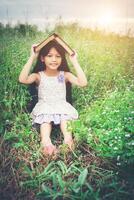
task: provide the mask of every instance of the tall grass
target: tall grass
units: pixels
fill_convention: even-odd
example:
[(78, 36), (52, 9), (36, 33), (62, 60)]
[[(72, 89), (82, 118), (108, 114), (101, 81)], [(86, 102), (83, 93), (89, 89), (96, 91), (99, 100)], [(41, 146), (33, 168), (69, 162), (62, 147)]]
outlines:
[[(134, 39), (127, 36), (121, 36), (113, 34), (105, 34), (99, 30), (93, 31), (89, 29), (79, 27), (76, 23), (71, 25), (57, 25), (54, 31), (58, 33), (77, 51), (79, 61), (86, 74), (88, 81), (88, 86), (84, 89), (73, 87), (73, 102), (81, 117), (74, 123), (70, 123), (69, 127), (72, 131), (74, 135), (76, 143), (76, 148), (74, 152), (68, 153), (65, 146), (62, 143), (63, 138), (59, 130), (53, 131), (53, 142), (60, 147), (60, 153), (51, 160), (51, 158), (45, 158), (40, 151), (40, 137), (38, 132), (32, 127), (30, 118), (26, 108), (30, 98), (27, 87), (18, 83), (18, 76), (30, 53), (30, 48), (33, 43), (37, 43), (48, 36), (49, 32), (40, 32), (34, 29), (30, 33), (30, 26), (18, 26), (18, 28), (8, 30), (1, 27), (0, 50), (0, 66), (1, 70), (0, 77), (0, 105), (2, 112), (0, 113), (1, 155), (0, 154), (1, 162), (0, 180), (1, 188), (1, 199), (82, 199), (80, 200), (117, 199), (132, 199), (133, 195), (133, 176), (134, 152), (133, 147), (134, 139), (133, 135), (134, 131), (133, 121), (134, 117), (133, 96), (134, 98), (134, 84), (133, 80), (134, 70), (134, 60), (133, 51)], [(73, 68), (70, 63), (70, 68), (74, 72)]]

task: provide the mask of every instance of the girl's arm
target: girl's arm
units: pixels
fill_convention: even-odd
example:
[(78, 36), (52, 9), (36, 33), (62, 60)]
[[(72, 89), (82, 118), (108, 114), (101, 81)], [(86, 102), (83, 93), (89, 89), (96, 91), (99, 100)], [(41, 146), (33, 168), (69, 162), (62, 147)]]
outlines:
[(76, 55), (70, 56), (70, 59), (75, 69), (77, 76), (75, 76), (71, 73), (69, 72), (65, 72), (65, 77), (67, 81), (71, 82), (71, 83), (81, 87), (83, 87), (87, 86), (87, 79), (84, 72), (83, 71), (79, 64), (77, 60), (76, 53), (74, 54)]
[(31, 67), (32, 67), (34, 61), (37, 57), (37, 55), (35, 52), (34, 54), (33, 47), (32, 45), (31, 51), (31, 55), (27, 62), (24, 66), (19, 76), (19, 82), (25, 84), (30, 84), (34, 82), (39, 82), (39, 78), (40, 78), (39, 74), (35, 73), (33, 73), (29, 75)]

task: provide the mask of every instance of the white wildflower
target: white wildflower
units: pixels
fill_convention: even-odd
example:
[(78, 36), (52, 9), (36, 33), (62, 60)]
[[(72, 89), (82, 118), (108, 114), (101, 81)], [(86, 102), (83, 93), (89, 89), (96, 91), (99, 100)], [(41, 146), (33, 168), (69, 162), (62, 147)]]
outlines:
[(132, 120), (134, 118), (130, 117), (129, 116), (128, 120)]
[(118, 150), (118, 148), (116, 147), (112, 148), (115, 150)]
[(120, 160), (120, 156), (118, 154), (117, 159), (118, 162)]
[(130, 134), (125, 134), (125, 137), (130, 137)]
[(113, 129), (116, 131), (118, 131), (118, 128)]
[(105, 132), (106, 135), (109, 135), (109, 132)]
[(116, 113), (120, 112), (118, 111), (120, 110), (115, 110)]
[(122, 163), (117, 163), (118, 166), (122, 165), (120, 164)]

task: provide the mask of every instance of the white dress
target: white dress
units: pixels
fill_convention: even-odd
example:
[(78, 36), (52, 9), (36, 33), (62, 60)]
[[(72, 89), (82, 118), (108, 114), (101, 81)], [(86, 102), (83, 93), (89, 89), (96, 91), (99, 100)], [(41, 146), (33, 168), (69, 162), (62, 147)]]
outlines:
[(38, 88), (38, 102), (35, 106), (31, 113), (32, 121), (33, 125), (35, 123), (41, 124), (45, 122), (47, 122), (48, 123), (53, 121), (55, 125), (56, 124), (60, 124), (61, 120), (70, 120), (77, 119), (78, 117), (78, 113), (76, 109), (69, 103), (66, 100), (66, 84), (65, 82), (64, 71), (60, 71), (58, 75), (59, 76), (52, 76), (54, 77), (48, 76), (43, 72), (39, 72), (40, 76), (40, 82)]

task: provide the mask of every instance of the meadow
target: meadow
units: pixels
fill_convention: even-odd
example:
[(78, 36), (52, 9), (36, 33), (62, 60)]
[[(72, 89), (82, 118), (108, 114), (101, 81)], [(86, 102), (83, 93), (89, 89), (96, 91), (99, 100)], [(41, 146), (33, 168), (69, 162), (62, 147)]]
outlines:
[[(61, 24), (57, 24), (53, 31), (45, 30), (41, 32), (34, 26), (20, 24), (13, 28), (8, 25), (5, 28), (1, 23), (0, 25), (0, 106), (1, 110), (0, 119), (0, 199), (5, 200), (50, 200), (90, 200), (131, 200), (134, 196), (134, 78), (134, 38), (128, 35), (124, 36), (120, 36), (113, 33), (106, 34), (98, 29), (94, 30), (79, 27), (76, 23), (67, 25)], [(32, 126), (30, 117), (27, 106), (31, 99), (29, 93), (28, 86), (23, 85), (18, 82), (19, 73), (29, 57), (31, 45), (41, 41), (53, 32), (57, 33), (73, 48), (77, 51), (79, 61), (88, 79), (88, 86), (84, 88), (73, 87), (73, 104), (79, 113), (79, 118), (77, 121), (70, 123), (69, 128), (73, 133), (76, 145), (75, 151), (68, 153), (66, 146), (62, 144), (63, 137), (58, 128), (52, 131), (52, 136), (53, 142), (60, 147), (60, 153), (55, 158), (47, 158), (43, 156), (40, 150), (40, 137), (37, 129)], [(73, 66), (70, 65), (71, 72), (74, 72)]]

